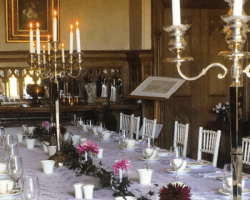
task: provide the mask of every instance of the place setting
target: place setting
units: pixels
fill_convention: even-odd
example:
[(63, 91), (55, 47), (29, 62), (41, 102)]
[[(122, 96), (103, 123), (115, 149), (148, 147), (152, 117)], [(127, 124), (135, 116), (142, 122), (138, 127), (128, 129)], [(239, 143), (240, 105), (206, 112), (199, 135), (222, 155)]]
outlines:
[(157, 151), (154, 146), (154, 140), (155, 139), (148, 137), (144, 139), (142, 145), (142, 150), (143, 156), (139, 157), (139, 160), (150, 162), (153, 161), (157, 161), (161, 159), (161, 158), (157, 156)]

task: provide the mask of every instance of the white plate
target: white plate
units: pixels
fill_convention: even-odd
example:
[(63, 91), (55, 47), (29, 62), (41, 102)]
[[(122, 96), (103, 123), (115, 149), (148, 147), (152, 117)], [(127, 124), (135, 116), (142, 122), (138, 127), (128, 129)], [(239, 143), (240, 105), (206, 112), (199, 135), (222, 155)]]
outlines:
[[(218, 190), (219, 192), (220, 193), (226, 195), (230, 195), (230, 193), (226, 191), (222, 188)], [(244, 188), (242, 190), (242, 194), (246, 194), (250, 193), (250, 189)]]
[(0, 194), (0, 198), (4, 197), (8, 197), (15, 196), (21, 193), (20, 191), (11, 191), (15, 193), (5, 194)]
[(129, 150), (133, 150), (138, 148), (138, 146), (134, 146), (133, 148), (129, 148), (119, 147), (122, 149)]
[(162, 159), (160, 157), (156, 157), (153, 159), (147, 159), (143, 157), (139, 157), (140, 160), (147, 161), (156, 161)]
[(187, 167), (192, 168), (198, 168), (208, 165), (207, 163), (199, 162), (187, 162)]
[[(192, 171), (192, 169), (189, 169), (187, 168), (182, 171), (178, 171), (178, 173), (186, 173)], [(176, 173), (176, 171), (171, 168), (167, 168), (169, 169), (166, 169), (167, 172), (172, 173)]]

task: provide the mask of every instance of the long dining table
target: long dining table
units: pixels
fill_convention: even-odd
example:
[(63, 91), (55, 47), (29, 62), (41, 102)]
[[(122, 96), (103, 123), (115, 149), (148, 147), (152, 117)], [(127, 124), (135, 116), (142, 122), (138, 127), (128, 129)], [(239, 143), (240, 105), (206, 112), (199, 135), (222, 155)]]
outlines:
[[(55, 166), (53, 174), (44, 174), (42, 167), (41, 160), (45, 160), (49, 158), (48, 153), (44, 153), (40, 142), (35, 143), (38, 147), (31, 149), (27, 149), (26, 145), (24, 140), (22, 143), (18, 143), (19, 149), (19, 153), (22, 158), (24, 167), (24, 176), (32, 175), (38, 177), (40, 185), (40, 200), (75, 200), (73, 184), (75, 183), (94, 184), (95, 186), (93, 197), (94, 200), (109, 200), (116, 199), (112, 196), (114, 192), (111, 187), (103, 188), (101, 187), (99, 179), (96, 177), (83, 175), (81, 176), (76, 176), (76, 172), (68, 169), (68, 167), (64, 166), (57, 168)], [(110, 169), (115, 160), (125, 158), (131, 162), (131, 168), (128, 172), (128, 177), (131, 182), (131, 186), (127, 189), (137, 197), (144, 195), (151, 190), (155, 192), (155, 195), (151, 196), (150, 199), (155, 200), (159, 199), (158, 195), (160, 190), (163, 186), (167, 187), (168, 184), (174, 181), (173, 179), (175, 174), (170, 172), (171, 166), (169, 165), (170, 155), (166, 153), (163, 157), (159, 155), (156, 160), (150, 162), (153, 169), (153, 173), (151, 183), (150, 185), (140, 185), (138, 180), (137, 169), (145, 168), (145, 160), (143, 160), (142, 147), (140, 143), (136, 144), (136, 148), (127, 150), (126, 153), (121, 153), (121, 151), (117, 137), (115, 136), (109, 140), (100, 142), (98, 137), (90, 136), (87, 132), (83, 132), (81, 129), (70, 126), (66, 126), (68, 132), (92, 140), (97, 143), (100, 147), (104, 149), (103, 158), (93, 158), (94, 165), (98, 165), (101, 160), (104, 168)], [(184, 172), (179, 172), (180, 179), (179, 180), (191, 188), (191, 200), (222, 199), (230, 199), (229, 195), (223, 194), (218, 190), (223, 188), (222, 181), (216, 179), (217, 175), (222, 175), (222, 169), (216, 168), (210, 165), (206, 165), (198, 168), (189, 169)], [(22, 127), (16, 127), (14, 128), (5, 128), (5, 133), (15, 136), (14, 137), (16, 141), (17, 139), (15, 135), (18, 133), (23, 133)], [(8, 199), (13, 199), (20, 200), (21, 196), (18, 195), (14, 196), (9, 196)], [(245, 184), (245, 188), (250, 188), (250, 183), (249, 179), (246, 179)], [(250, 199), (250, 194), (244, 194), (242, 199)], [(6, 179), (8, 176), (0, 176), (1, 179)], [(185, 159), (189, 162), (194, 160), (187, 158)], [(6, 196), (2, 198), (0, 193), (0, 199), (7, 199)], [(3, 154), (3, 149), (0, 149), (2, 156)], [(157, 187), (153, 186), (158, 183)]]

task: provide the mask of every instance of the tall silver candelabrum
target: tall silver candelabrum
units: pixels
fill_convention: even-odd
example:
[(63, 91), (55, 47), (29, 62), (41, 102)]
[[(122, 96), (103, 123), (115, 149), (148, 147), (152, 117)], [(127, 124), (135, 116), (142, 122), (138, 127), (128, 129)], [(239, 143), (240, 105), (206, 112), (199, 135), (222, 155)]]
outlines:
[[(244, 90), (243, 85), (239, 82), (243, 72), (250, 78), (250, 64), (242, 71), (241, 59), (250, 58), (250, 52), (244, 52), (243, 49), (245, 43), (247, 39), (246, 32), (250, 31), (247, 24), (250, 20), (250, 16), (245, 15), (244, 11), (242, 16), (236, 16), (232, 15), (232, 9), (231, 8), (229, 12), (227, 16), (221, 16), (222, 19), (227, 25), (224, 26), (224, 32), (226, 35), (225, 39), (227, 43), (230, 50), (228, 51), (219, 52), (219, 56), (223, 56), (234, 62), (231, 69), (232, 80), (232, 84), (230, 87), (230, 125), (231, 147), (231, 160), (233, 168), (233, 176), (232, 180), (233, 190), (233, 199), (241, 199), (242, 193), (242, 133), (243, 121), (242, 112), (239, 112), (240, 109), (243, 110), (243, 100)], [(209, 69), (213, 67), (219, 67), (225, 72), (217, 75), (219, 79), (223, 79), (226, 75), (228, 71), (226, 67), (219, 63), (213, 63), (208, 66), (201, 71), (197, 76), (193, 77), (186, 77), (181, 70), (181, 62), (191, 61), (194, 59), (191, 57), (181, 57), (181, 53), (186, 49), (187, 45), (184, 39), (184, 35), (186, 31), (191, 25), (180, 25), (178, 26), (172, 26), (164, 27), (164, 30), (170, 34), (170, 40), (168, 44), (169, 50), (176, 56), (173, 58), (166, 58), (163, 62), (171, 62), (176, 63), (177, 69), (180, 76), (186, 80), (192, 81), (197, 79), (206, 74)], [(229, 7), (232, 8), (233, 0), (224, 0), (229, 3)], [(247, 1), (244, 0), (243, 4)]]
[[(63, 78), (77, 78), (81, 75), (82, 71), (82, 64), (83, 62), (82, 57), (82, 53), (78, 51), (75, 55), (73, 54), (69, 54), (68, 63), (58, 61), (59, 56), (58, 55), (60, 41), (49, 41), (55, 54), (51, 55), (47, 55), (46, 64), (41, 62), (43, 56), (46, 56), (45, 54), (30, 54), (30, 59), (29, 63), (31, 67), (28, 69), (34, 71), (34, 76), (39, 76), (43, 79), (48, 79), (51, 83), (51, 92), (50, 96), (51, 100), (51, 123), (54, 123), (53, 119), (55, 114), (56, 135), (57, 137), (57, 150), (56, 154), (52, 157), (56, 162), (56, 166), (62, 166), (65, 161), (65, 158), (60, 150), (60, 121), (59, 123), (60, 115), (60, 105), (59, 107), (60, 91), (58, 77)], [(75, 70), (74, 65), (78, 63), (77, 71), (78, 71), (76, 75), (73, 75), (73, 71)], [(63, 67), (60, 69), (61, 65)], [(69, 66), (67, 69), (67, 65)]]

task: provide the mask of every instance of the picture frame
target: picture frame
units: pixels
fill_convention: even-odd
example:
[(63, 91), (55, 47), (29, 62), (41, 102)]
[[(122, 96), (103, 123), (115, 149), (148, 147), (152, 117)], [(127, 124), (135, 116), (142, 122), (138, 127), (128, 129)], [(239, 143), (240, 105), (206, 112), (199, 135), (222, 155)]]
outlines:
[(52, 36), (52, 13), (57, 9), (57, 17), (58, 23), (57, 21), (58, 39), (60, 35), (59, 32), (60, 28), (59, 27), (60, 16), (59, 7), (59, 0), (6, 0), (6, 42), (29, 42), (29, 29), (30, 31), (29, 23), (31, 22), (33, 23), (34, 37), (36, 36), (35, 31), (37, 21), (40, 25), (40, 41), (48, 41), (48, 35)]
[(144, 80), (129, 96), (131, 98), (151, 99), (154, 100), (164, 100), (169, 99), (174, 92), (186, 81), (183, 79), (166, 77), (150, 76)]

